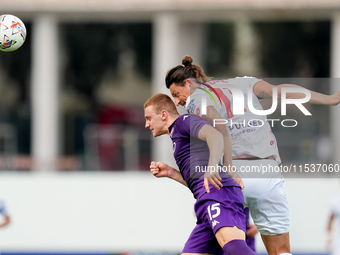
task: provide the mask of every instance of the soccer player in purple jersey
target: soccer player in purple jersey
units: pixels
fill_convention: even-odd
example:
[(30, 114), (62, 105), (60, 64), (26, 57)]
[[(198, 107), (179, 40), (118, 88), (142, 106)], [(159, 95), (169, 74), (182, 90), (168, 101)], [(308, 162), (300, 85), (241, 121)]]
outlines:
[(152, 162), (150, 168), (152, 173), (157, 176), (167, 176), (187, 186), (191, 191), (196, 199), (195, 208), (197, 223), (185, 245), (182, 254), (237, 254), (248, 255), (256, 253), (248, 247), (245, 241), (246, 234), (245, 217), (243, 210), (244, 198), (240, 187), (226, 171), (219, 172), (217, 171), (224, 148), (223, 138), (221, 134), (199, 116), (187, 114), (180, 116), (174, 103), (168, 95), (158, 94), (152, 97), (145, 103), (144, 108), (146, 122), (145, 127), (150, 129), (155, 137), (166, 134), (170, 135), (173, 143), (174, 156), (180, 171), (171, 171), (171, 176), (166, 174), (171, 167), (161, 162)]

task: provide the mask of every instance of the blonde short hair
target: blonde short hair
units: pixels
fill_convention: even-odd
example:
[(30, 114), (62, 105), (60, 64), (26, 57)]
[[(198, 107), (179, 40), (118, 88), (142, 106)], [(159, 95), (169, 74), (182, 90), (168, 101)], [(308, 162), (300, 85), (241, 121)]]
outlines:
[(170, 115), (179, 115), (177, 108), (175, 104), (171, 98), (168, 95), (160, 93), (158, 94), (157, 94), (148, 99), (144, 105), (144, 109), (149, 106), (154, 106), (157, 114), (161, 112), (162, 110), (166, 110)]

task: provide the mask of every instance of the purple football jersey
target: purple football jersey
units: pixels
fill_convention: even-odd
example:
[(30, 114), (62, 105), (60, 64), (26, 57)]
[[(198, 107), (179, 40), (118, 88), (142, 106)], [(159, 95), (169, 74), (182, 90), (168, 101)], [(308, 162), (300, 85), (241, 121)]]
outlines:
[[(205, 125), (211, 125), (200, 117), (192, 114), (184, 114), (176, 119), (169, 128), (170, 136), (172, 140), (174, 157), (179, 168), (183, 178), (196, 199), (203, 195), (206, 191), (203, 186), (204, 180), (204, 175), (209, 159), (209, 149), (206, 142), (198, 138), (198, 134), (201, 128)], [(220, 174), (223, 186), (239, 186), (226, 171), (222, 171)], [(210, 190), (214, 187), (210, 184)]]

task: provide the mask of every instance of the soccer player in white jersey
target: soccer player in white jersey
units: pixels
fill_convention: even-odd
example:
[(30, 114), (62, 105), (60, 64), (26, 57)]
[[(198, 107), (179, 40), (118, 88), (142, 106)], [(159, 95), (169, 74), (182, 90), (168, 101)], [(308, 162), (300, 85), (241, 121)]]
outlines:
[[(281, 163), (276, 140), (267, 121), (265, 116), (253, 115), (245, 103), (245, 114), (241, 116), (234, 116), (231, 107), (232, 97), (229, 90), (215, 91), (219, 89), (214, 83), (220, 82), (236, 86), (245, 94), (252, 88), (253, 106), (259, 110), (263, 109), (258, 99), (272, 98), (274, 86), (276, 87), (280, 99), (282, 87), (301, 87), (296, 85), (286, 84), (275, 86), (254, 77), (241, 77), (225, 80), (213, 81), (205, 75), (203, 70), (200, 66), (192, 64), (193, 59), (189, 56), (185, 56), (182, 61), (182, 65), (177, 65), (168, 71), (165, 78), (166, 84), (175, 100), (176, 106), (181, 105), (186, 107), (189, 113), (193, 113), (201, 116), (212, 124), (224, 135), (225, 145), (226, 147), (230, 129), (232, 144), (232, 163), (239, 171), (241, 167), (252, 166), (259, 166), (275, 167)], [(290, 254), (289, 229), (289, 213), (281, 174), (272, 172), (262, 178), (243, 178), (248, 177), (239, 172), (244, 183), (245, 204), (249, 207), (254, 222), (260, 233), (269, 255), (285, 255)], [(340, 92), (331, 96), (324, 95), (310, 90), (311, 96), (309, 103), (331, 105), (336, 105), (340, 103)], [(230, 119), (235, 123), (243, 123), (226, 128), (227, 125), (214, 125), (215, 119)], [(287, 93), (287, 98), (304, 98), (306, 94), (300, 93)], [(261, 128), (254, 128), (260, 123), (248, 121), (262, 119)], [(206, 102), (206, 108), (200, 109), (202, 97)], [(231, 155), (225, 155), (225, 166), (229, 162)]]

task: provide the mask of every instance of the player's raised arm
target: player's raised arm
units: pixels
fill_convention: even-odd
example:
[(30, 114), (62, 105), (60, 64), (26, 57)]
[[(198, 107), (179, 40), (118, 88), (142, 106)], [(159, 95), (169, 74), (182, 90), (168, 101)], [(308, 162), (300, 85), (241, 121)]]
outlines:
[[(294, 87), (295, 88), (304, 88), (298, 85), (290, 84), (272, 85), (267, 82), (263, 81), (259, 81), (254, 87), (254, 93), (255, 93), (257, 97), (264, 99), (268, 98), (272, 98), (273, 92), (273, 88), (277, 88), (278, 98), (281, 98), (281, 89), (284, 88)], [(308, 90), (311, 94), (311, 98), (308, 102), (308, 103), (315, 104), (330, 105), (334, 106), (339, 104), (340, 102), (340, 91), (333, 95), (327, 95), (316, 92), (309, 90)], [(289, 99), (299, 99), (304, 98), (307, 96), (303, 93), (297, 93), (291, 92), (286, 94), (286, 98)]]
[(223, 186), (221, 182), (221, 178), (217, 167), (221, 158), (223, 154), (224, 145), (223, 138), (222, 134), (208, 124), (203, 126), (200, 130), (198, 134), (198, 138), (202, 140), (206, 141), (209, 148), (210, 156), (209, 155), (208, 169), (204, 176), (204, 186), (207, 192), (210, 192), (209, 186), (209, 182), (218, 190)]
[(158, 178), (163, 177), (167, 177), (176, 181), (182, 184), (187, 187), (188, 187), (187, 183), (185, 181), (179, 171), (172, 167), (162, 162), (156, 162), (152, 161), (150, 165), (150, 170), (153, 175)]

